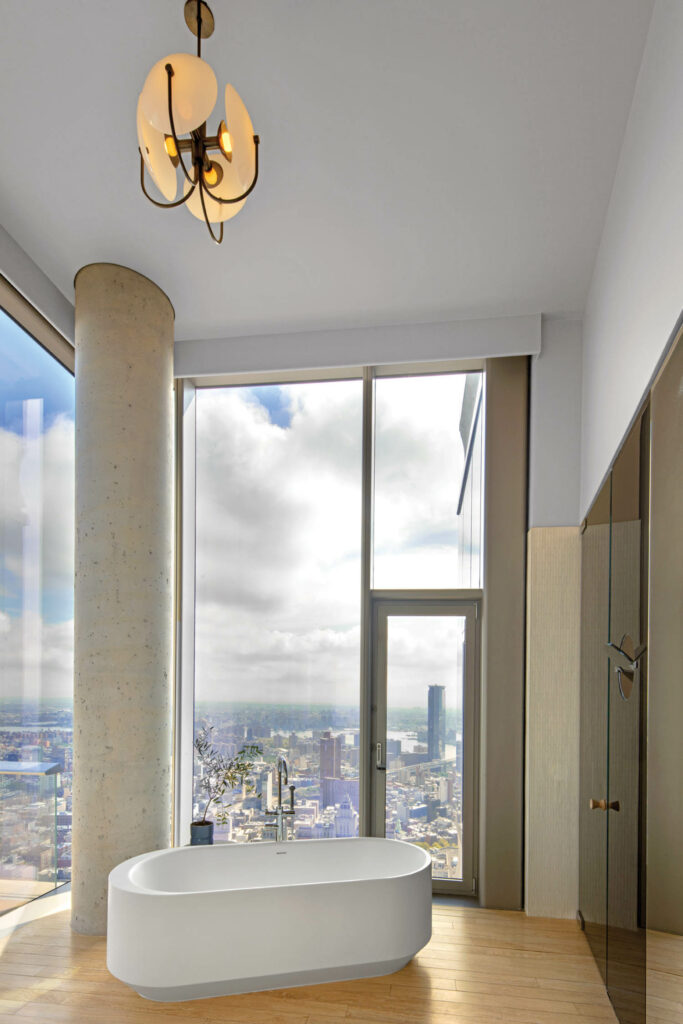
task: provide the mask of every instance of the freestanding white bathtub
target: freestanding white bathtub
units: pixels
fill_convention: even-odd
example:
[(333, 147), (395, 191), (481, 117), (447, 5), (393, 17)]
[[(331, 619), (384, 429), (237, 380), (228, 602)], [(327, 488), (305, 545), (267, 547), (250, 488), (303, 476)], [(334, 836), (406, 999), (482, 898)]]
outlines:
[(360, 838), (178, 848), (141, 855), (119, 864), (109, 875), (107, 965), (110, 972), (149, 1000), (174, 1001), (381, 975), (399, 970), (429, 941), (431, 934), (431, 861), (425, 850), (395, 840)]

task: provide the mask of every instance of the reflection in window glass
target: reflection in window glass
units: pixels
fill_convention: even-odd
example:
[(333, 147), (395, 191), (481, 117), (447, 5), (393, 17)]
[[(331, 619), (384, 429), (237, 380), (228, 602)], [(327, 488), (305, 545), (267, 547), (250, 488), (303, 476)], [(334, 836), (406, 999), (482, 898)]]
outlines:
[[(296, 786), (296, 815), (289, 827), (296, 838), (345, 837), (358, 833), (360, 551), (362, 382), (353, 381), (198, 390), (197, 394), (196, 600), (195, 730), (212, 725), (214, 745), (224, 754), (233, 755), (246, 743), (256, 743), (263, 751), (253, 770), (252, 787), (227, 794), (224, 822), (215, 829), (216, 838), (242, 842), (273, 838), (272, 820), (264, 812), (273, 807), (277, 789), (274, 763), (281, 752), (289, 762), (289, 781)], [(199, 764), (194, 765), (194, 817), (203, 811)]]
[(375, 445), (373, 586), (379, 589), (458, 588), (481, 587), (482, 491), (482, 411), (483, 373), (377, 379), (375, 387)]
[(71, 877), (71, 802), (73, 673), (74, 414), (74, 383), (72, 375), (13, 321), (0, 310), (0, 510), (1, 520), (0, 575), (0, 896), (0, 913), (48, 891)]

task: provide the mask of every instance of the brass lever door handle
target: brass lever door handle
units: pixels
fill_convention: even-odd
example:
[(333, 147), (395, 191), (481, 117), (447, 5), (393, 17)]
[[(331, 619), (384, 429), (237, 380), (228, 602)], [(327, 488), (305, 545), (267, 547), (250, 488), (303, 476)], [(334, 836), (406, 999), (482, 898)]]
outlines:
[(589, 804), (590, 809), (593, 810), (597, 809), (605, 811), (609, 809), (616, 811), (620, 811), (620, 805), (619, 801), (613, 801), (609, 802), (605, 799), (597, 799), (591, 798)]

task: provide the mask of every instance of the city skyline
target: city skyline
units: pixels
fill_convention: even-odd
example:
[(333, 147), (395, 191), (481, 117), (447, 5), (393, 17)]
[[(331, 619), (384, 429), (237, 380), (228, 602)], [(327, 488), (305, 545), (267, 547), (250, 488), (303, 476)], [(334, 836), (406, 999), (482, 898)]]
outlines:
[[(212, 725), (214, 741), (223, 754), (234, 755), (244, 742), (255, 743), (263, 750), (252, 771), (253, 791), (238, 789), (229, 796), (225, 823), (214, 828), (217, 841), (256, 842), (274, 839), (272, 821), (265, 814), (276, 794), (275, 758), (284, 751), (288, 760), (289, 781), (296, 786), (295, 800), (296, 814), (287, 824), (289, 838), (324, 839), (358, 835), (360, 736), (358, 708), (309, 707), (293, 704), (276, 706), (244, 702), (204, 702), (196, 726)], [(434, 760), (429, 753), (429, 686), (425, 686), (422, 706), (391, 709), (387, 745), (386, 836), (420, 844), (432, 854), (435, 877), (458, 880), (462, 871), (462, 723), (459, 709), (449, 713), (442, 704), (438, 725), (443, 727), (444, 757)], [(201, 809), (200, 765), (194, 764), (195, 809)], [(333, 727), (324, 714), (351, 718)]]

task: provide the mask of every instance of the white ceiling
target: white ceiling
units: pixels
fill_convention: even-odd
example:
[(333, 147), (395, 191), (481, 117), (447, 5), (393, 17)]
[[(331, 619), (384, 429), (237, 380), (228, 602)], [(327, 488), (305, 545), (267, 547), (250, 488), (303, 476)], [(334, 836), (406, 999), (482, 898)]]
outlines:
[(580, 312), (584, 305), (652, 8), (652, 0), (210, 0), (218, 26), (203, 52), (222, 85), (230, 80), (242, 94), (261, 139), (261, 179), (243, 211), (225, 227), (225, 243), (216, 248), (202, 225), (184, 210), (158, 211), (140, 194), (135, 115), (138, 92), (151, 65), (167, 53), (194, 47), (183, 19), (183, 0), (4, 0), (0, 44), (0, 217), (7, 230), (70, 300), (76, 270), (92, 261), (127, 264), (152, 278), (167, 292), (176, 309), (176, 335), (184, 339), (504, 314)]

